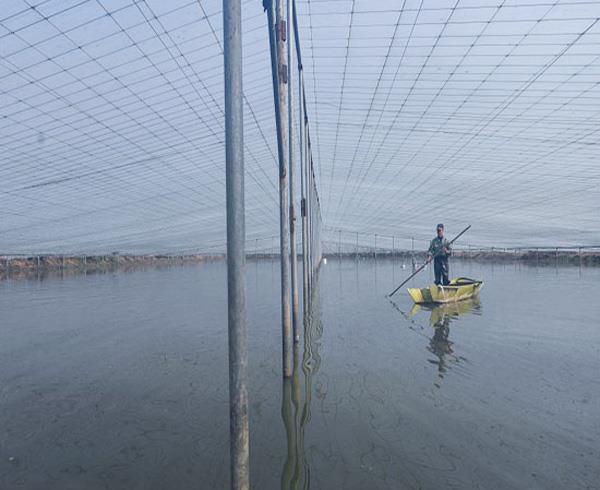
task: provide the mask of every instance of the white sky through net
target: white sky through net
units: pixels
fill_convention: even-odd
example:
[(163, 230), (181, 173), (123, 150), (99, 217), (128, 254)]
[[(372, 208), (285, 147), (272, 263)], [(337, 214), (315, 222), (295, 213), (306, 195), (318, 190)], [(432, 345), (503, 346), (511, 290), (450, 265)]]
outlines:
[[(324, 224), (331, 238), (357, 231), (396, 237), (396, 246), (408, 248), (407, 238), (428, 239), (438, 221), (446, 224), (449, 235), (470, 223), (469, 243), (486, 246), (600, 245), (600, 3), (594, 1), (494, 0), (299, 0), (297, 5), (314, 157)], [(222, 18), (220, 1), (97, 0), (3, 1), (0, 22), (0, 253), (212, 252), (224, 250), (225, 222)], [(259, 0), (243, 0), (244, 84), (247, 235), (249, 249), (270, 250), (279, 226), (275, 126), (266, 16)]]

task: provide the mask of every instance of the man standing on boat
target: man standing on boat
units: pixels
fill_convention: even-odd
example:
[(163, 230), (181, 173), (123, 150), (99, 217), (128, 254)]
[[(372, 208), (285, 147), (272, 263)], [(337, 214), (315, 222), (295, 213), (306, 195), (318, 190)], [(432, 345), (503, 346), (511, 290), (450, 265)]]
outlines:
[(427, 262), (435, 261), (434, 262), (435, 285), (447, 285), (450, 283), (449, 278), (449, 267), (448, 258), (451, 254), (451, 244), (444, 236), (444, 225), (440, 223), (437, 226), (437, 236), (431, 240), (428, 252)]

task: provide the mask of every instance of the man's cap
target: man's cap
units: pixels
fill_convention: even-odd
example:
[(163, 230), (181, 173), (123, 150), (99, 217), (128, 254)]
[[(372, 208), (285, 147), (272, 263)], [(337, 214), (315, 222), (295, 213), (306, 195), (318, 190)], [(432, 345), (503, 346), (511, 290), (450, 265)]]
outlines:
[(436, 228), (439, 229), (444, 229), (444, 225), (441, 223), (439, 223)]

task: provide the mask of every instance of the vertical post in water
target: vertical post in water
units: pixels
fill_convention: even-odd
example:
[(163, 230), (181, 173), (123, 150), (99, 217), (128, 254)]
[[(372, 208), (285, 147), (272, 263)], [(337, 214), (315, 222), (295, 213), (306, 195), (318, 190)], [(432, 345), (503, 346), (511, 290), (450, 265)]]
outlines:
[(289, 197), (287, 191), (287, 160), (286, 156), (287, 144), (287, 95), (286, 91), (287, 79), (287, 72), (285, 43), (287, 39), (286, 32), (286, 23), (284, 19), (284, 11), (283, 0), (276, 0), (276, 9), (275, 13), (276, 27), (278, 73), (278, 95), (279, 103), (278, 110), (280, 114), (281, 155), (280, 160), (280, 199), (281, 211), (280, 215), (281, 235), (280, 239), (281, 257), (281, 271), (282, 323), (283, 374), (285, 378), (292, 375), (293, 365), (293, 347), (290, 312), (290, 271), (289, 248), (289, 217), (288, 213)]
[(292, 47), (294, 32), (292, 27), (294, 12), (294, 2), (291, 0), (287, 0), (287, 43), (288, 65), (287, 77), (288, 83), (288, 125), (289, 139), (288, 143), (289, 153), (289, 213), (291, 276), (291, 298), (292, 320), (293, 337), (295, 342), (299, 341), (299, 327), (297, 275), (297, 253), (295, 201), (295, 184), (294, 180), (295, 166), (295, 137), (293, 120), (294, 114), (294, 95), (292, 79), (294, 72), (292, 65), (292, 60), (293, 56)]
[(303, 276), (303, 315), (305, 323), (308, 316), (308, 290), (309, 286), (308, 259), (308, 237), (306, 209), (306, 180), (305, 176), (306, 160), (305, 141), (306, 137), (304, 108), (303, 103), (303, 73), (301, 64), (298, 58), (298, 85), (299, 129), (300, 167), (301, 189), (301, 210), (302, 232), (302, 254)]
[(313, 206), (312, 199), (312, 189), (310, 175), (311, 150), (310, 140), (306, 118), (306, 104), (304, 105), (305, 119), (306, 151), (305, 170), (306, 199), (305, 203), (306, 209), (305, 211), (307, 219), (307, 259), (308, 281), (308, 292), (309, 304), (311, 300), (311, 294), (313, 283), (312, 255), (313, 251), (313, 239), (312, 216), (312, 210)]
[[(314, 245), (313, 240), (313, 219), (312, 212), (313, 208), (312, 195), (312, 184), (310, 176), (310, 164), (311, 158), (310, 153), (308, 153), (306, 163), (306, 175), (307, 197), (306, 205), (308, 236), (308, 252), (307, 256), (309, 276), (309, 297), (310, 299), (313, 283), (313, 271), (312, 262)], [(310, 149), (310, 141), (308, 133), (307, 136), (307, 153)], [(308, 129), (308, 126), (304, 127)], [(306, 112), (306, 105), (305, 110)]]
[(306, 260), (307, 282), (308, 287), (307, 292), (307, 297), (308, 303), (310, 306), (312, 283), (312, 272), (310, 267), (311, 263), (310, 259), (312, 246), (312, 241), (310, 218), (310, 185), (308, 169), (310, 154), (310, 142), (307, 118), (306, 114), (305, 93), (303, 93), (304, 134), (304, 149), (305, 153), (304, 164), (304, 183), (305, 189), (304, 208), (304, 212), (306, 224)]
[(223, 0), (225, 125), (226, 163), (227, 240), (228, 302), (229, 391), (230, 421), (230, 456), (231, 490), (249, 490), (249, 434), (247, 380), (247, 357), (245, 307), (245, 218), (244, 189), (242, 75), (241, 6), (241, 0)]
[(318, 254), (318, 243), (317, 239), (318, 235), (317, 222), (317, 196), (315, 190), (315, 177), (311, 163), (310, 173), (311, 185), (311, 238), (312, 242), (311, 255), (311, 273), (314, 277), (319, 264), (317, 260)]
[(359, 232), (356, 232), (356, 240), (355, 255), (356, 259), (358, 259), (358, 255), (359, 241)]
[(275, 10), (273, 6), (273, 0), (263, 0), (263, 5), (267, 12), (268, 20), (272, 73), (274, 93), (275, 114), (277, 134), (279, 173), (280, 221), (281, 300), (283, 376), (287, 377), (292, 376), (293, 363), (292, 350), (293, 346), (290, 313), (290, 277), (288, 196), (287, 141), (287, 71), (285, 45), (287, 31), (283, 14), (283, 0), (275, 0)]
[[(298, 29), (297, 14), (295, 7), (295, 0), (288, 0), (288, 18), (289, 32), (294, 34), (289, 36), (289, 69), (290, 90), (291, 95), (291, 88), (292, 73), (291, 69), (292, 63), (291, 45), (293, 40), (296, 54), (297, 74), (297, 83), (298, 91), (297, 95), (298, 113), (298, 127), (299, 133), (298, 137), (300, 164), (301, 192), (302, 247), (303, 273), (303, 305), (304, 317), (306, 321), (310, 299), (310, 290), (311, 276), (309, 266), (310, 237), (309, 224), (309, 207), (308, 198), (309, 194), (307, 169), (310, 153), (310, 146), (308, 134), (308, 120), (304, 95), (304, 81)], [(293, 162), (290, 160), (290, 178), (293, 182)], [(290, 116), (294, 106), (293, 96), (290, 95)], [(293, 138), (293, 131), (292, 118), (290, 117), (290, 137)], [(297, 330), (297, 321), (295, 320), (294, 328), (296, 340), (298, 339)], [(290, 153), (291, 160), (294, 153)], [(293, 195), (293, 185), (291, 191)]]
[(377, 234), (375, 234), (374, 237), (374, 258), (377, 259)]

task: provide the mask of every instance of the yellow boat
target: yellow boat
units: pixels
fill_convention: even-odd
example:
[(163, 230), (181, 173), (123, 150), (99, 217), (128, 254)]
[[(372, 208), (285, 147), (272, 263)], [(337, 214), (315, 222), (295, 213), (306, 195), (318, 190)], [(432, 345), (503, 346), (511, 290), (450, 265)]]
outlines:
[(444, 286), (440, 285), (432, 285), (426, 288), (408, 288), (408, 293), (416, 304), (430, 303), (449, 303), (456, 302), (471, 298), (477, 295), (483, 286), (483, 281), (476, 280), (463, 277), (452, 279), (449, 285)]

